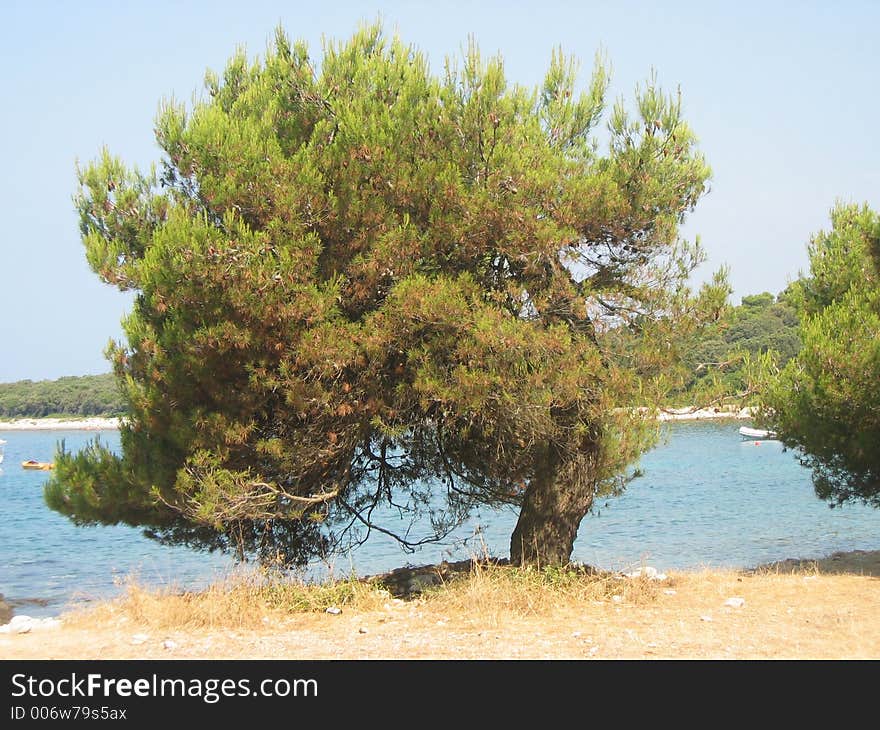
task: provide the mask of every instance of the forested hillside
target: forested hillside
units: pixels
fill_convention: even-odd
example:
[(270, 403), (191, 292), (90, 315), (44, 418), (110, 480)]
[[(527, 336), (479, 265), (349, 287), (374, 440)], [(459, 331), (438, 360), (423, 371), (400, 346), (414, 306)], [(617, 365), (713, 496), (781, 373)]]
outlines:
[(0, 384), (0, 418), (40, 417), (57, 416), (109, 416), (120, 415), (125, 408), (113, 375), (109, 374), (63, 377), (56, 380), (33, 381), (29, 380)]
[(672, 394), (672, 405), (702, 405), (717, 399), (741, 399), (745, 403), (751, 394), (749, 366), (758, 356), (770, 354), (781, 367), (802, 348), (798, 328), (797, 283), (778, 295), (767, 292), (743, 297), (740, 305), (731, 307), (717, 323), (703, 332), (693, 343), (686, 357), (689, 376), (683, 387)]

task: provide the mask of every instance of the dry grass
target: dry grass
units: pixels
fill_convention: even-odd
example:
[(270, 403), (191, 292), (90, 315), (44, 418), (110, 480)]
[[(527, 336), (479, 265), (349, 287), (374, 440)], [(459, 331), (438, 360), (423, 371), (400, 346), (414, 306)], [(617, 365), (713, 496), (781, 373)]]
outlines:
[[(818, 561), (787, 561), (752, 571), (699, 571), (670, 573), (664, 581), (583, 570), (521, 570), (501, 566), (476, 564), (469, 572), (435, 571), (436, 584), (403, 601), (375, 581), (343, 580), (312, 586), (261, 574), (217, 584), (202, 593), (157, 593), (132, 584), (121, 598), (66, 617), (61, 628), (0, 638), (0, 655), (9, 658), (265, 658), (322, 659), (397, 658), (736, 659), (880, 659), (880, 553), (855, 552)], [(325, 613), (332, 606), (342, 609), (337, 615)]]
[(127, 581), (119, 598), (70, 613), (64, 622), (72, 626), (100, 625), (119, 618), (158, 631), (204, 629), (264, 629), (267, 623), (275, 623), (292, 614), (322, 612), (331, 607), (356, 609), (362, 611), (374, 610), (391, 598), (390, 593), (374, 584), (351, 578), (318, 584), (286, 579), (276, 573), (256, 570), (216, 582), (200, 592), (178, 592), (172, 589), (159, 590), (146, 588), (133, 579)]
[(629, 579), (620, 574), (595, 572), (568, 568), (551, 568), (543, 570), (491, 566), (475, 563), (470, 573), (423, 592), (424, 600), (431, 610), (449, 617), (467, 617), (474, 622), (496, 626), (511, 617), (529, 617), (545, 615), (567, 605), (574, 606), (623, 601), (633, 605), (646, 605), (656, 600), (659, 589), (659, 582), (645, 579)]

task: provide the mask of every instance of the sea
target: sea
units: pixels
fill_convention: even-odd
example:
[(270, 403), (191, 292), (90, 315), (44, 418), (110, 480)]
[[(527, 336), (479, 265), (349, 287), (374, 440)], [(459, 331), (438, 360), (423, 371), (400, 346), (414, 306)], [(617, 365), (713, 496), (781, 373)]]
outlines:
[[(600, 501), (581, 524), (572, 559), (607, 570), (630, 570), (650, 566), (660, 571), (711, 568), (748, 568), (786, 558), (817, 559), (839, 551), (880, 549), (880, 515), (875, 508), (855, 503), (833, 508), (816, 497), (808, 470), (800, 464), (796, 452), (784, 449), (780, 442), (743, 440), (737, 432), (742, 420), (666, 422), (661, 443), (641, 457), (641, 473), (620, 496)], [(115, 450), (119, 448), (118, 431), (3, 431), (5, 459), (0, 466), (0, 592), (17, 613), (38, 617), (55, 616), (68, 609), (119, 595), (132, 579), (141, 585), (172, 590), (196, 590), (244, 569), (229, 555), (158, 544), (136, 528), (121, 525), (80, 527), (46, 507), (42, 496), (48, 472), (21, 469), (22, 460), (52, 461), (57, 444), (63, 440), (68, 451), (79, 449), (96, 437)], [(482, 508), (443, 542), (408, 552), (387, 536), (374, 531), (366, 542), (333, 560), (311, 566), (302, 574), (310, 580), (330, 575), (372, 575), (406, 565), (413, 566), (487, 555), (507, 557), (516, 512)], [(427, 534), (429, 525), (414, 525), (411, 535)]]

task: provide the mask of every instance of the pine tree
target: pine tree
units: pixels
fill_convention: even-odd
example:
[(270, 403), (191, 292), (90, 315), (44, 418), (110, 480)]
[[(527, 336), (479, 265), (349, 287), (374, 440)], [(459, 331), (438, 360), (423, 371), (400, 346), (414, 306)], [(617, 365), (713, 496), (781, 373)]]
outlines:
[(880, 506), (880, 356), (880, 216), (866, 205), (837, 204), (831, 213), (832, 230), (818, 232), (809, 243), (810, 272), (792, 285), (790, 298), (802, 312), (800, 330), (804, 349), (779, 372), (766, 374), (763, 386), (763, 418), (787, 446), (797, 449), (802, 461), (813, 470), (813, 480), (818, 496), (834, 504), (857, 501)]
[[(284, 552), (287, 560), (338, 547), (377, 528), (375, 507), (384, 502), (428, 519), (440, 537), (479, 504), (513, 505), (521, 511), (509, 548), (514, 563), (549, 564), (569, 561), (578, 526), (598, 495), (621, 489), (629, 467), (652, 442), (656, 429), (649, 413), (633, 409), (657, 401), (681, 355), (677, 344), (698, 322), (704, 308), (687, 286), (688, 275), (703, 259), (699, 246), (681, 240), (678, 227), (706, 189), (709, 171), (675, 96), (664, 95), (653, 78), (637, 93), (635, 114), (618, 101), (608, 116), (606, 152), (595, 138), (605, 111), (609, 72), (599, 57), (586, 90), (577, 92), (577, 62), (556, 51), (540, 89), (509, 84), (500, 57), (484, 59), (472, 40), (459, 63), (448, 59), (443, 75), (433, 75), (423, 54), (375, 26), (363, 27), (346, 42), (327, 42), (319, 65), (279, 29), (262, 62), (236, 53), (221, 76), (206, 75), (206, 96), (191, 109), (165, 102), (155, 122), (161, 165), (145, 175), (106, 153), (80, 171), (77, 204), (88, 262), (103, 281), (138, 292), (134, 310), (123, 323), (126, 339), (108, 352), (129, 407), (119, 458), (95, 444), (84, 454), (61, 453), (47, 493), (48, 504), (82, 522), (129, 522), (165, 539)], [(612, 334), (625, 327), (631, 335), (623, 351)]]

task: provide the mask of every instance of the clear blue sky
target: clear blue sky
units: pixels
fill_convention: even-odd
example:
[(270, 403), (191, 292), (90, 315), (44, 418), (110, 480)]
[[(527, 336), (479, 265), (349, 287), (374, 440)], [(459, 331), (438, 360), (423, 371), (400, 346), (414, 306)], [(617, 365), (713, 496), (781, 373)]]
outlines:
[(428, 54), (435, 69), (473, 34), (485, 54), (501, 53), (511, 82), (538, 84), (556, 44), (584, 61), (584, 82), (597, 49), (603, 48), (613, 67), (612, 97), (632, 98), (633, 87), (655, 69), (664, 88), (681, 87), (686, 118), (695, 130), (713, 171), (712, 187), (685, 227), (686, 236), (699, 235), (710, 257), (694, 283), (722, 264), (730, 265), (735, 303), (745, 294), (780, 290), (807, 265), (806, 246), (810, 234), (829, 226), (828, 213), (836, 199), (880, 205), (880, 98), (878, 94), (880, 2), (712, 2), (313, 2), (151, 0), (147, 2), (0, 0), (0, 47), (4, 100), (0, 132), (5, 173), (0, 181), (3, 221), (0, 243), (0, 382), (108, 372), (103, 351), (108, 340), (121, 338), (120, 320), (132, 299), (101, 282), (86, 266), (71, 197), (75, 189), (75, 160), (91, 160), (104, 145), (130, 163), (146, 167), (159, 156), (151, 128), (159, 101), (170, 94), (187, 101), (201, 86), (206, 68), (221, 69), (237, 45), (261, 56), (278, 23), (293, 37), (305, 39), (319, 58), (322, 37), (347, 38), (360, 21), (382, 17), (387, 27)]

